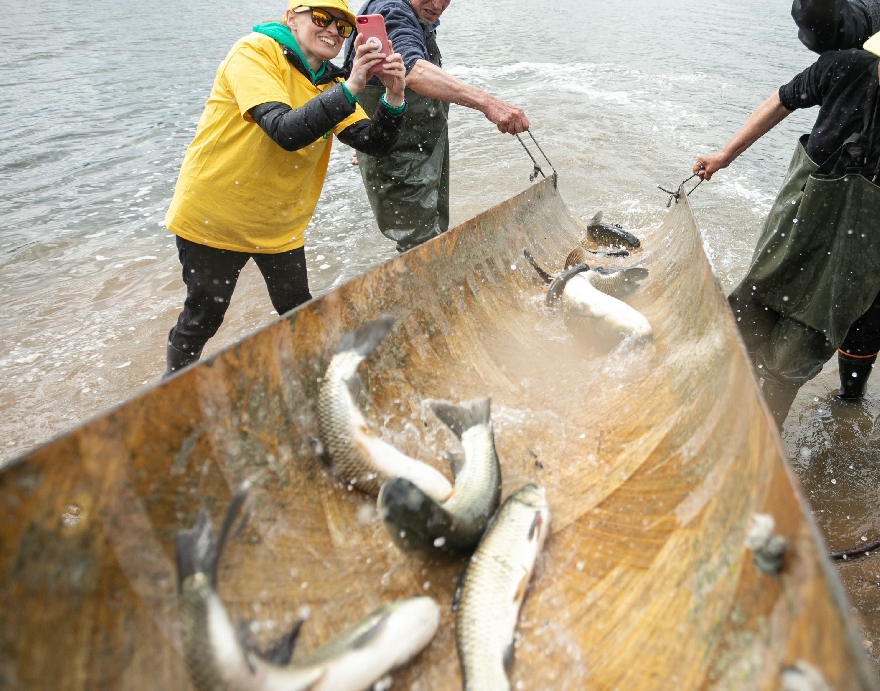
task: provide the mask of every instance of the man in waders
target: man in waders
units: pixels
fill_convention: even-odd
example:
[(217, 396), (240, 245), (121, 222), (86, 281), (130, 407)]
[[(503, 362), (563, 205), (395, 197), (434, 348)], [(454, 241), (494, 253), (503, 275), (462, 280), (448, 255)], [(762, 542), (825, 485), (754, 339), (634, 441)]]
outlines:
[[(405, 251), (446, 231), (449, 223), (449, 151), (447, 122), (450, 102), (481, 111), (503, 133), (518, 134), (530, 128), (523, 110), (461, 81), (444, 71), (436, 38), (440, 17), (450, 4), (450, 0), (368, 0), (358, 14), (379, 14), (383, 16), (388, 37), (395, 51), (402, 55), (407, 72), (405, 97), (408, 106), (401, 135), (391, 154), (381, 159), (365, 155), (359, 155), (359, 166), (367, 194), (380, 230), (388, 238), (396, 241), (398, 251)], [(359, 96), (360, 104), (369, 115), (375, 110), (382, 89), (374, 78)], [(351, 66), (355, 33), (347, 43), (346, 70)]]
[(720, 152), (698, 158), (693, 170), (705, 181), (724, 168), (795, 109), (821, 106), (811, 134), (801, 137), (781, 189), (765, 223), (748, 274), (728, 298), (763, 385), (764, 396), (781, 428), (799, 388), (820, 372), (824, 363), (838, 350), (841, 380), (840, 399), (861, 398), (880, 346), (880, 168), (880, 118), (877, 106), (880, 33), (866, 41), (863, 49), (829, 51), (764, 102)]
[(838, 50), (862, 47), (863, 43), (872, 35), (880, 31), (880, 0), (793, 0), (791, 14), (799, 28), (799, 38), (806, 47), (818, 53), (830, 50)]

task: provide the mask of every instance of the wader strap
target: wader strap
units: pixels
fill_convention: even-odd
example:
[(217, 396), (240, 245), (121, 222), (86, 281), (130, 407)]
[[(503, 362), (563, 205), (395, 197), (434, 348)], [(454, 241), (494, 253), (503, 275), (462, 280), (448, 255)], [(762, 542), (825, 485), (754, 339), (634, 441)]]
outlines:
[[(871, 150), (873, 143), (873, 130), (872, 126), (877, 103), (878, 85), (878, 62), (874, 63), (870, 69), (872, 76), (867, 91), (864, 105), (863, 126), (861, 132), (855, 133), (848, 138), (835, 153), (830, 156), (818, 169), (814, 175), (826, 175), (832, 177), (841, 177), (846, 174), (861, 174)], [(880, 174), (880, 166), (873, 178)]]

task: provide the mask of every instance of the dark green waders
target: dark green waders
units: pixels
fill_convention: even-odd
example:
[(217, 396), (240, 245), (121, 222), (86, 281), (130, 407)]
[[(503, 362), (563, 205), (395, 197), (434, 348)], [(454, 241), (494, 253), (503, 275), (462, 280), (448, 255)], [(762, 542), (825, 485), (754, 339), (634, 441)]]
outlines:
[[(373, 212), (382, 233), (396, 242), (398, 251), (405, 251), (446, 231), (449, 224), (449, 161), (448, 120), (449, 104), (441, 100), (424, 97), (407, 88), (405, 94), (407, 105), (404, 123), (399, 140), (390, 154), (379, 159), (361, 154), (358, 158), (360, 171)], [(358, 97), (363, 109), (372, 117), (385, 87), (367, 86)], [(432, 63), (440, 65), (440, 53), (433, 35), (423, 25)]]
[[(865, 149), (863, 135), (855, 135), (821, 168), (807, 156), (804, 146), (807, 134), (800, 140), (784, 182), (759, 239), (748, 275), (728, 298), (747, 346), (762, 379), (764, 394), (780, 428), (801, 385), (818, 374), (824, 364), (842, 344), (852, 323), (868, 310), (880, 290), (880, 188), (861, 175)], [(873, 112), (876, 95), (876, 82), (866, 102), (866, 132)]]

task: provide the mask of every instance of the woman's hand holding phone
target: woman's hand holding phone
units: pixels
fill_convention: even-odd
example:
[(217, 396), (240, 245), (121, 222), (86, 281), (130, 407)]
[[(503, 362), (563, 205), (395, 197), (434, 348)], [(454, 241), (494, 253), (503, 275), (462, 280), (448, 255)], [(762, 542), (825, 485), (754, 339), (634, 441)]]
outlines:
[(355, 54), (350, 75), (346, 80), (346, 86), (353, 95), (357, 95), (362, 91), (375, 68), (385, 62), (385, 55), (376, 51), (373, 45), (367, 44), (363, 35), (358, 34), (354, 42)]
[[(404, 97), (406, 70), (401, 55), (393, 52), (385, 60), (382, 66), (382, 72), (377, 74), (378, 77), (386, 88), (385, 98), (388, 104), (392, 107), (398, 107), (404, 102)], [(390, 41), (389, 42), (389, 48), (393, 51)]]

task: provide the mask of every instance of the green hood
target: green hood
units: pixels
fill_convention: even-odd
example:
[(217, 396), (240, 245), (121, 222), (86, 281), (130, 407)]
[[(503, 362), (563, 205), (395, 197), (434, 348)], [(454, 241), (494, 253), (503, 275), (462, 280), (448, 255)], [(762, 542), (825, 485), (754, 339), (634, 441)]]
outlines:
[(308, 62), (302, 53), (293, 36), (289, 28), (282, 23), (273, 21), (259, 24), (252, 27), (252, 31), (263, 34), (272, 38), (295, 53), (301, 61), (303, 66), (308, 72), (312, 82), (315, 83), (324, 73), (326, 68), (327, 62), (323, 62), (318, 70), (313, 72)]

